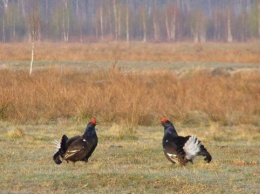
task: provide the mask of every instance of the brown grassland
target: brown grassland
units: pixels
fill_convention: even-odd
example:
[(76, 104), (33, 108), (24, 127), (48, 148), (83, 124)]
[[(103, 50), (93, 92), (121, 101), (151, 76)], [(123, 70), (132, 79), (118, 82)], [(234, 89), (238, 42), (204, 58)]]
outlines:
[[(151, 43), (134, 43), (130, 44), (122, 43), (97, 43), (81, 44), (77, 43), (73, 44), (49, 43), (40, 43), (36, 44), (35, 53), (35, 60), (42, 61), (108, 61), (139, 61), (137, 62), (146, 61), (169, 62), (209, 62), (242, 63), (260, 63), (260, 53), (259, 40), (258, 42), (225, 44), (221, 43), (193, 44), (189, 43), (176, 43), (172, 44), (164, 43), (157, 44)], [(0, 61), (23, 61), (30, 60), (31, 55), (30, 54), (31, 46), (27, 43), (19, 43), (15, 44), (0, 44)]]
[[(222, 44), (218, 43), (198, 44), (148, 44), (134, 43), (129, 45), (122, 43), (77, 44), (37, 43), (33, 75), (29, 75), (30, 45), (18, 44), (0, 44), (0, 134), (0, 170), (0, 192), (5, 193), (258, 193), (260, 189), (260, 151), (260, 44), (255, 43), (239, 44)], [(182, 135), (195, 134), (203, 143), (212, 155), (214, 160), (206, 165), (200, 157), (195, 162), (184, 167), (173, 165), (166, 160), (162, 151), (161, 141), (164, 129), (158, 124), (162, 117), (167, 117), (175, 123), (178, 132)], [(99, 145), (87, 165), (79, 162), (75, 165), (64, 163), (58, 166), (51, 160), (55, 150), (52, 142), (65, 134), (69, 136), (82, 134), (89, 117), (97, 117), (98, 124)]]

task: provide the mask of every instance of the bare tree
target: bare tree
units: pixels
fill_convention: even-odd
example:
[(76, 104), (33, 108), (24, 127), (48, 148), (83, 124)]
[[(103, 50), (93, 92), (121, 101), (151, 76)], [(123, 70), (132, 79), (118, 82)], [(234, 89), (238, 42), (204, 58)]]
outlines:
[(231, 43), (232, 41), (233, 43), (233, 38), (231, 28), (231, 7), (229, 3), (227, 6), (227, 42)]
[(167, 40), (169, 41), (171, 38), (170, 28), (168, 15), (169, 15), (166, 5), (165, 8), (165, 23), (167, 35)]
[(200, 37), (200, 42), (205, 43), (206, 41), (206, 19), (205, 15), (202, 14), (202, 17), (200, 23), (200, 32), (199, 30), (200, 34), (199, 39)]
[(3, 2), (3, 9), (2, 7), (3, 11), (4, 15), (3, 13), (4, 17), (3, 15), (3, 27), (2, 25), (3, 34), (2, 41), (5, 42), (6, 41), (5, 34), (5, 18), (8, 6), (8, 0), (2, 0)]
[(165, 23), (167, 35), (167, 39), (171, 41), (175, 41), (176, 33), (176, 9), (174, 5), (173, 4), (167, 7), (165, 7)]
[(147, 40), (147, 32), (146, 17), (146, 7), (145, 7), (147, 4), (147, 0), (145, 0), (145, 3), (143, 3), (141, 8), (142, 20), (143, 34), (143, 42), (146, 42)]
[(111, 12), (110, 5), (109, 3), (105, 5), (110, 8), (107, 9), (108, 13), (108, 17), (109, 23), (108, 21), (109, 25), (109, 36), (112, 37), (113, 36), (113, 32), (112, 27), (113, 29), (112, 22), (112, 17), (113, 17)]
[(199, 42), (200, 28), (200, 24), (202, 17), (200, 10), (195, 10), (191, 13), (191, 17), (192, 21), (190, 26), (191, 30), (191, 34), (193, 35), (193, 39), (194, 43), (198, 43)]
[(118, 26), (116, 25), (118, 25), (117, 10), (116, 6), (116, 2), (117, 1), (113, 0), (113, 8), (114, 12), (115, 24), (115, 38), (117, 41), (118, 35)]
[(126, 7), (126, 35), (127, 43), (129, 43), (129, 0), (127, 0)]
[(153, 21), (153, 24), (154, 38), (155, 41), (158, 41), (159, 37), (159, 33), (158, 20), (157, 22), (159, 15), (157, 5), (157, 0), (154, 0), (154, 5), (153, 9), (154, 7), (153, 14), (153, 19), (152, 17)]
[(34, 58), (34, 55), (35, 43), (38, 39), (40, 32), (40, 26), (41, 20), (39, 11), (40, 5), (40, 0), (31, 0), (29, 1), (28, 16), (28, 22), (30, 34), (31, 44), (31, 56), (30, 71), (30, 75), (32, 74)]
[(258, 16), (258, 35), (260, 39), (260, 1), (258, 1), (258, 6), (257, 4), (258, 10), (257, 9)]
[(121, 35), (121, 30), (122, 32), (121, 27), (121, 21), (122, 7), (122, 3), (121, 0), (118, 4), (118, 12), (117, 16), (118, 14), (117, 18), (118, 16), (117, 22), (118, 20), (118, 28), (117, 26), (118, 30), (118, 36), (120, 39)]
[(213, 20), (214, 22), (214, 32), (213, 30), (214, 38), (213, 37), (214, 41), (218, 41), (220, 38), (220, 29), (221, 23), (219, 7), (215, 7), (214, 12)]
[(69, 34), (70, 22), (68, 8), (68, 0), (63, 0), (64, 7), (63, 14), (62, 29), (63, 27), (63, 38), (64, 42), (68, 42), (69, 38)]
[[(149, 41), (174, 41), (193, 40), (194, 42), (215, 41), (224, 41), (228, 42), (237, 41), (244, 41), (249, 39), (255, 39), (260, 37), (260, 0), (154, 0), (145, 0), (141, 1), (135, 0), (58, 0), (35, 0), (41, 7), (40, 13), (42, 21), (40, 39), (49, 41), (53, 40), (57, 41), (68, 42), (70, 37), (81, 42), (84, 40), (90, 40), (95, 34), (96, 40), (120, 40), (124, 39), (127, 42), (140, 40), (144, 42)], [(35, 2), (31, 0), (0, 0), (0, 42), (17, 41), (23, 40), (29, 34), (28, 19), (28, 7), (32, 7)]]
[(104, 27), (103, 12), (103, 3), (101, 0), (99, 6), (99, 10), (100, 24), (101, 36), (101, 40), (103, 40), (104, 36)]
[(175, 6), (172, 6), (172, 14), (171, 12), (172, 16), (171, 27), (170, 33), (171, 32), (170, 34), (171, 40), (175, 41), (176, 37), (176, 10)]

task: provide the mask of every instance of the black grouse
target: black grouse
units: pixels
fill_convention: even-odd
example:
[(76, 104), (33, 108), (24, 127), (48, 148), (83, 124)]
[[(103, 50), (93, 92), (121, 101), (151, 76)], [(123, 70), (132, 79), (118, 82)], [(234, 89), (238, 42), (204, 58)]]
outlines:
[(92, 118), (89, 122), (86, 128), (85, 133), (81, 136), (75, 136), (71, 138), (69, 138), (65, 135), (63, 135), (60, 143), (56, 141), (55, 143), (58, 150), (54, 155), (53, 158), (56, 164), (61, 164), (63, 159), (64, 160), (68, 162), (71, 161), (75, 163), (75, 162), (80, 161), (88, 162), (88, 160), (91, 155), (94, 151), (98, 143), (98, 139), (95, 128), (96, 124), (96, 119)]
[(160, 121), (164, 128), (164, 136), (162, 142), (164, 153), (167, 159), (174, 163), (185, 165), (189, 162), (193, 163), (193, 159), (197, 156), (205, 156), (204, 160), (208, 163), (212, 160), (212, 158), (210, 154), (197, 138), (194, 136), (189, 136), (183, 137), (178, 135), (173, 125), (170, 121), (165, 118), (164, 118)]

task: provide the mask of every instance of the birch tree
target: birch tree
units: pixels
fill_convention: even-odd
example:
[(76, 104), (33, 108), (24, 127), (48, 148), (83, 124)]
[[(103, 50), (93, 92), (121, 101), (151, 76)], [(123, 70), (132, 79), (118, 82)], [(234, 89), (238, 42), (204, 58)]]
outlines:
[(63, 4), (64, 6), (62, 22), (63, 34), (63, 38), (64, 42), (68, 42), (69, 38), (69, 34), (70, 22), (68, 10), (68, 0), (63, 0)]
[(34, 58), (34, 55), (35, 43), (37, 40), (39, 35), (40, 29), (40, 24), (41, 20), (39, 10), (40, 1), (38, 0), (30, 0), (29, 2), (28, 17), (28, 21), (30, 34), (31, 44), (31, 55), (30, 72), (29, 70), (30, 75), (32, 74)]
[(165, 23), (167, 36), (167, 40), (171, 40), (170, 26), (169, 23), (169, 15), (168, 17), (169, 14), (167, 9), (165, 6)]
[(171, 40), (175, 41), (176, 37), (176, 8), (174, 7), (172, 7), (172, 11), (171, 15), (172, 17), (171, 24), (170, 28), (171, 26), (170, 35)]
[(114, 26), (115, 28), (115, 38), (117, 41), (118, 35), (118, 24), (117, 11), (116, 0), (113, 0), (113, 7), (115, 22)]
[(154, 8), (153, 12), (153, 16), (152, 21), (153, 19), (153, 24), (154, 40), (157, 41), (158, 41), (159, 37), (159, 29), (157, 21), (158, 19), (159, 13), (158, 15), (157, 0), (154, 0), (154, 5), (153, 9)]
[(110, 5), (108, 2), (107, 7), (109, 7), (107, 10), (108, 12), (108, 18), (109, 22), (108, 20), (109, 26), (109, 36), (112, 37), (113, 36), (112, 23), (112, 16), (113, 18), (111, 11), (110, 7), (109, 8)]
[(216, 41), (220, 40), (220, 28), (221, 24), (220, 17), (221, 13), (220, 15), (219, 7), (215, 7), (214, 12), (213, 20), (214, 26), (213, 32), (214, 36), (213, 37), (214, 41)]
[(227, 6), (227, 42), (229, 43), (233, 42), (233, 38), (231, 28), (231, 7), (229, 3)]
[(169, 7), (165, 7), (165, 22), (167, 37), (167, 39), (171, 41), (175, 41), (176, 33), (176, 9), (174, 5), (170, 5)]
[(191, 23), (190, 21), (191, 34), (193, 35), (193, 39), (194, 43), (198, 43), (199, 42), (200, 26), (201, 18), (201, 14), (199, 10), (195, 10), (195, 11), (191, 13), (190, 17)]
[(206, 41), (206, 19), (205, 15), (202, 15), (201, 18), (200, 23), (200, 27), (199, 25), (200, 28), (200, 32), (199, 30), (200, 35), (199, 36), (200, 42), (205, 43)]
[(258, 22), (258, 35), (260, 39), (260, 0), (258, 0), (257, 9), (258, 7), (257, 11), (258, 19), (257, 18)]
[(3, 4), (3, 8), (2, 6), (3, 12), (3, 19), (2, 26), (3, 24), (2, 28), (3, 32), (2, 41), (5, 42), (6, 41), (5, 34), (5, 24), (6, 26), (5, 22), (6, 14), (8, 6), (8, 0), (2, 0)]
[(127, 0), (126, 5), (126, 40), (128, 44), (129, 42), (129, 0)]
[[(190, 40), (195, 42), (212, 41), (223, 41), (227, 42), (240, 41), (245, 41), (249, 39), (255, 40), (260, 38), (260, 0), (159, 0), (97, 0), (36, 0), (41, 8), (39, 14), (42, 19), (41, 30), (39, 36), (42, 40), (50, 40), (68, 42), (70, 37), (77, 41), (89, 40), (93, 36), (97, 41), (106, 39), (111, 40), (122, 40), (129, 42), (133, 40), (150, 41), (175, 41)], [(23, 40), (29, 35), (29, 29), (27, 23), (28, 7), (32, 7), (33, 0), (0, 0), (0, 42), (5, 42)]]
[(142, 4), (141, 10), (142, 20), (143, 34), (143, 42), (146, 42), (147, 40), (147, 32), (146, 17), (146, 8), (145, 7), (147, 3), (147, 0), (145, 0), (145, 4)]
[(101, 36), (101, 40), (103, 40), (104, 36), (104, 26), (103, 11), (103, 4), (102, 0), (101, 0), (99, 6), (99, 12), (100, 24)]

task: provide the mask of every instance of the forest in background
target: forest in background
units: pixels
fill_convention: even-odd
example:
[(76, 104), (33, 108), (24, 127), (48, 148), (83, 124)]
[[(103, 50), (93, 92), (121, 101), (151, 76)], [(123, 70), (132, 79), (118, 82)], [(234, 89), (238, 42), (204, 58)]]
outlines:
[(117, 41), (132, 42), (130, 41), (147, 42), (179, 42), (183, 41), (198, 42), (242, 42), (255, 40), (259, 40), (260, 34), (260, 1), (257, 0), (160, 0), (72, 0), (0, 0), (0, 41), (3, 43), (29, 41), (32, 35), (32, 28), (37, 31), (37, 40), (42, 41), (69, 42), (96, 42)]

